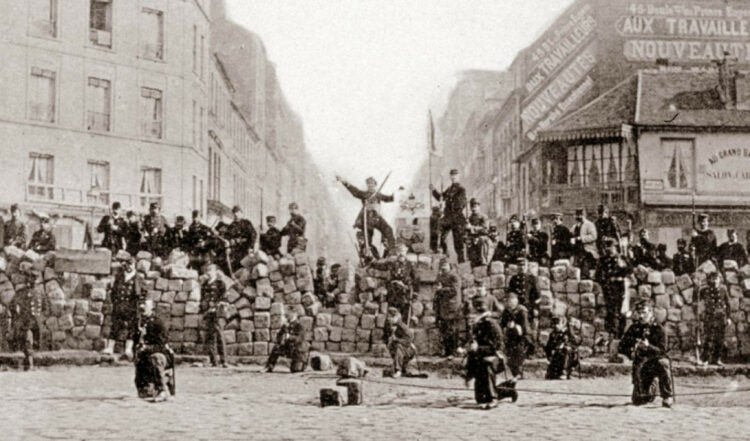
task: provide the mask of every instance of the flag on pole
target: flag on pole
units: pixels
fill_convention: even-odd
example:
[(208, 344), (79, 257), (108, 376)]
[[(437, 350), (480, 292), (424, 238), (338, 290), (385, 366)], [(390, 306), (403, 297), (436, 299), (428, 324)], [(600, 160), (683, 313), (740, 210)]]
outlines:
[(432, 116), (431, 110), (427, 113), (429, 113), (429, 130), (428, 134), (429, 146), (429, 153), (432, 155), (441, 156), (440, 152), (438, 152), (437, 147), (435, 141), (435, 129)]

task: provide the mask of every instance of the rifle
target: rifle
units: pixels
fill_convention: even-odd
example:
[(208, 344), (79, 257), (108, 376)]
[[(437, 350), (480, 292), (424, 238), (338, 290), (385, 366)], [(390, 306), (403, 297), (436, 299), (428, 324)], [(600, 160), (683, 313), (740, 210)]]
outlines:
[[(693, 289), (695, 298), (693, 303), (694, 305), (696, 319), (695, 334), (695, 354), (696, 364), (701, 364), (701, 359), (700, 353), (702, 348), (701, 323), (700, 310), (698, 306), (700, 302), (700, 287), (696, 286), (694, 274), (691, 274), (691, 279), (693, 283)], [(692, 210), (691, 214), (692, 218), (692, 228), (693, 234), (697, 234), (696, 221), (695, 194), (695, 190), (693, 187), (692, 196)], [(697, 271), (698, 267), (698, 259), (697, 250), (693, 247), (689, 247), (693, 259), (694, 271)]]

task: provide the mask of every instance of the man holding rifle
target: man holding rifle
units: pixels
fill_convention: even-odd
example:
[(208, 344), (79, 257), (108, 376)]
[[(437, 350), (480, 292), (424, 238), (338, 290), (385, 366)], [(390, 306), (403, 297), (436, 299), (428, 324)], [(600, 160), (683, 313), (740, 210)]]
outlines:
[(394, 231), (381, 215), (380, 210), (381, 203), (387, 203), (395, 201), (393, 195), (385, 195), (380, 192), (382, 185), (380, 189), (377, 188), (377, 181), (372, 177), (367, 177), (366, 182), (367, 190), (363, 190), (359, 189), (340, 177), (336, 176), (337, 181), (341, 182), (348, 191), (356, 198), (360, 200), (363, 206), (354, 223), (354, 227), (366, 234), (366, 241), (367, 246), (359, 248), (365, 256), (371, 254), (372, 240), (372, 235), (376, 229), (380, 232), (385, 250), (386, 255), (393, 250), (395, 243)]
[(465, 262), (464, 251), (464, 240), (466, 224), (466, 217), (464, 212), (467, 204), (466, 189), (459, 183), (460, 175), (457, 169), (450, 170), (450, 177), (452, 184), (445, 191), (439, 192), (430, 184), (430, 189), (434, 197), (439, 201), (444, 201), (445, 205), (444, 213), (441, 223), (441, 235), (443, 241), (449, 231), (452, 233), (454, 248), (459, 263)]

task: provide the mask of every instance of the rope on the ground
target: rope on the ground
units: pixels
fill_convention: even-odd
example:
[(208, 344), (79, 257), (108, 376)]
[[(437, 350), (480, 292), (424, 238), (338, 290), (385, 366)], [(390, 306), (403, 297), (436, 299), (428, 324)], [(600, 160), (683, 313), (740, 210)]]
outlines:
[[(504, 390), (514, 390), (518, 392), (532, 393), (552, 395), (584, 396), (593, 397), (608, 397), (631, 398), (633, 394), (616, 394), (596, 393), (565, 391), (543, 390), (537, 389), (515, 388), (509, 388), (497, 386), (497, 389)], [(467, 392), (467, 388), (450, 387), (430, 385), (403, 383), (373, 379), (364, 377), (361, 380), (372, 383), (394, 386), (434, 390)], [(734, 393), (750, 392), (750, 387), (746, 388), (740, 388), (728, 390), (712, 390), (699, 392), (685, 393), (680, 393), (678, 397), (695, 396), (718, 395)]]

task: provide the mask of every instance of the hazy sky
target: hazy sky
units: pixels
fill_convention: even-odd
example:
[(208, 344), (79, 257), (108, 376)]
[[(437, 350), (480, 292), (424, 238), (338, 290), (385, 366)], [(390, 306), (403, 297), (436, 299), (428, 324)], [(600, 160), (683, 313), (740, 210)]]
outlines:
[(336, 173), (363, 187), (365, 178), (371, 175), (380, 180), (391, 169), (393, 174), (384, 190), (391, 192), (408, 183), (426, 154), (427, 109), (438, 115), (459, 71), (467, 69), (502, 70), (508, 66), (517, 52), (531, 42), (573, 0), (227, 0), (227, 12), (230, 18), (260, 35), (266, 45), (270, 59), (276, 64), (281, 86), (291, 105), (303, 120), (308, 148), (329, 177), (328, 182), (335, 188), (331, 177)]

